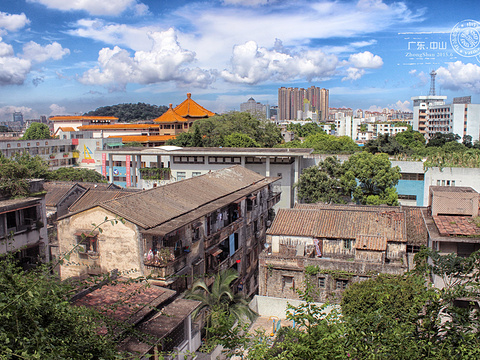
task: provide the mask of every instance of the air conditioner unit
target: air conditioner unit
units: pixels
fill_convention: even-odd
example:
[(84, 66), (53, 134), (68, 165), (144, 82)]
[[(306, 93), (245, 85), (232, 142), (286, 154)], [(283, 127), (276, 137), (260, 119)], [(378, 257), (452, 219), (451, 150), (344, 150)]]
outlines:
[(267, 220), (266, 222), (266, 226), (269, 227), (270, 227), (272, 222), (270, 221), (272, 220)]

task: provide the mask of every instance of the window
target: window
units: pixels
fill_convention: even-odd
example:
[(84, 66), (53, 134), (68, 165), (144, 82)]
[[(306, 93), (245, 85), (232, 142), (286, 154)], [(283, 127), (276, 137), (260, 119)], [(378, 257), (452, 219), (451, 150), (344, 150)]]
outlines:
[(177, 172), (177, 180), (182, 180), (186, 178), (186, 173), (184, 172)]
[(87, 234), (83, 233), (79, 233), (78, 235), (77, 233), (77, 244), (79, 244), (78, 251), (79, 254), (96, 253), (97, 253), (98, 250), (97, 245), (97, 239), (96, 235)]
[(345, 290), (348, 285), (348, 280), (342, 279), (337, 279), (336, 282), (336, 289), (339, 290)]
[(192, 177), (199, 176), (201, 175), (201, 172), (192, 172)]
[(295, 290), (295, 287), (294, 280), (293, 276), (282, 276), (282, 291), (289, 290)]
[(319, 277), (318, 280), (318, 287), (321, 288), (325, 288), (326, 282), (326, 281), (325, 277)]
[(344, 239), (343, 241), (344, 249), (351, 250), (352, 246), (352, 244), (353, 240), (351, 239)]

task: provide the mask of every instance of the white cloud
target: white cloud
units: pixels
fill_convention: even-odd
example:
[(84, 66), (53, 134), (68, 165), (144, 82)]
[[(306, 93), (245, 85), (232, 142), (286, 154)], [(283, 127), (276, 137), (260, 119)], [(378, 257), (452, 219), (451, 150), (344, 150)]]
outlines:
[(22, 112), (24, 118), (29, 118), (38, 117), (37, 113), (32, 109), (28, 107), (22, 106), (4, 106), (0, 108), (0, 119), (5, 120), (12, 120), (13, 118), (13, 113), (16, 112)]
[(75, 29), (68, 31), (68, 34), (85, 38), (89, 38), (112, 45), (125, 46), (133, 50), (146, 50), (151, 49), (153, 43), (149, 33), (162, 30), (158, 27), (134, 27), (124, 24), (107, 23), (100, 19), (81, 19), (76, 22)]
[[(61, 45), (55, 42), (46, 46), (42, 46), (34, 42), (30, 42), (24, 45), (24, 52), (21, 56), (16, 56), (11, 45), (3, 42), (0, 37), (0, 86), (9, 85), (22, 85), (32, 69), (32, 64), (42, 62), (51, 59), (57, 60), (61, 59), (64, 55), (69, 53), (69, 49), (64, 49)], [(34, 85), (37, 86), (40, 82), (38, 78), (33, 80)]]
[[(163, 31), (170, 27), (189, 30), (177, 33), (181, 47), (195, 52), (199, 68), (209, 68), (224, 69), (230, 60), (230, 55), (224, 49), (232, 49), (253, 40), (259, 47), (268, 48), (275, 38), (280, 38), (287, 47), (298, 53), (312, 46), (311, 39), (317, 39), (358, 37), (378, 32), (392, 27), (401, 22), (413, 22), (421, 20), (422, 13), (413, 14), (403, 5), (396, 2), (387, 5), (380, 2), (361, 2), (358, 7), (346, 2), (327, 0), (322, 2), (316, 1), (302, 2), (300, 7), (298, 2), (277, 1), (269, 3), (267, 12), (249, 6), (237, 7), (230, 6), (218, 7), (215, 2), (190, 3), (177, 9), (163, 18), (158, 18), (155, 23), (147, 26), (134, 26), (110, 23), (99, 20), (82, 20), (77, 22), (68, 34), (102, 41), (110, 47), (118, 46), (127, 47), (135, 51), (151, 49), (151, 41), (147, 35), (148, 31)], [(324, 49), (324, 53), (353, 52), (357, 47), (368, 46), (373, 40), (355, 43), (348, 47), (334, 51)], [(264, 0), (250, 0), (248, 4), (262, 4)], [(236, 4), (238, 0), (228, 0), (228, 4)]]
[(246, 6), (250, 6), (254, 7), (259, 6), (270, 4), (270, 5), (276, 2), (275, 0), (224, 0), (221, 2), (225, 5)]
[(0, 29), (4, 29), (8, 31), (16, 31), (24, 27), (30, 23), (30, 21), (26, 16), (24, 13), (18, 14), (9, 14), (4, 12), (0, 12)]
[(30, 60), (33, 62), (44, 62), (51, 59), (56, 60), (60, 60), (64, 56), (69, 54), (70, 50), (62, 47), (58, 42), (54, 42), (45, 46), (41, 46), (40, 44), (31, 41), (23, 46), (23, 53), (22, 57)]
[(394, 109), (406, 112), (410, 112), (412, 111), (411, 104), (408, 100), (404, 101), (398, 100), (395, 104), (391, 105), (389, 105), (390, 108), (394, 108)]
[(127, 83), (149, 84), (168, 81), (176, 81), (181, 84), (186, 83), (192, 83), (198, 86), (206, 86), (214, 81), (214, 75), (207, 70), (183, 68), (184, 65), (192, 63), (195, 59), (195, 53), (180, 47), (173, 29), (162, 32), (149, 33), (154, 45), (150, 51), (136, 51), (133, 58), (128, 51), (116, 46), (112, 49), (104, 47), (99, 53), (98, 66), (85, 72), (79, 81), (86, 84), (118, 86), (119, 89), (124, 89)]
[(448, 68), (442, 67), (436, 70), (439, 83), (446, 89), (457, 90), (465, 90), (480, 93), (480, 66), (470, 63), (465, 64), (460, 61), (449, 63), (447, 67)]
[(365, 52), (353, 54), (349, 56), (349, 62), (355, 67), (361, 69), (369, 68), (370, 69), (376, 69), (382, 67), (383, 61), (381, 57), (377, 55), (375, 55), (368, 51)]
[(341, 81), (346, 81), (350, 80), (352, 81), (360, 79), (365, 73), (365, 71), (364, 69), (360, 69), (353, 67), (349, 67), (346, 71), (347, 75), (341, 79), (343, 80)]
[(136, 0), (67, 0), (69, 1), (61, 0), (27, 0), (27, 2), (41, 4), (49, 8), (65, 11), (85, 11), (92, 15), (118, 15), (128, 9), (135, 9), (138, 13), (138, 10), (145, 12), (146, 4), (140, 7), (136, 6), (139, 5)]
[(50, 115), (48, 116), (66, 115), (68, 115), (67, 111), (66, 113), (66, 108), (58, 105), (56, 104), (52, 104), (48, 107), (51, 111)]
[(333, 55), (328, 55), (319, 50), (309, 50), (297, 54), (293, 53), (288, 53), (283, 47), (280, 42), (277, 41), (275, 49), (271, 50), (261, 47), (254, 41), (249, 41), (244, 44), (235, 46), (231, 60), (231, 70), (225, 70), (221, 72), (221, 75), (226, 81), (239, 83), (254, 84), (268, 80), (290, 80), (298, 78), (304, 78), (308, 80), (320, 79), (328, 77), (334, 74), (338, 63), (338, 58)]
[(11, 56), (4, 56), (0, 58), (0, 86), (7, 85), (19, 85), (23, 84), (26, 77), (31, 69), (31, 61)]

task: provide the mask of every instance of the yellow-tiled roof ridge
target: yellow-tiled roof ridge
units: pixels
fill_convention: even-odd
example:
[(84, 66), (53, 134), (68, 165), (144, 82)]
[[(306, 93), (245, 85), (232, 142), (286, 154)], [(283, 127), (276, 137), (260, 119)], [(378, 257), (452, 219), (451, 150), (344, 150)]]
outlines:
[(187, 99), (180, 104), (174, 108), (175, 112), (183, 117), (196, 117), (200, 118), (214, 116), (214, 113), (206, 109), (191, 99), (191, 93), (187, 93)]
[(163, 114), (159, 117), (155, 119), (154, 120), (155, 123), (163, 123), (170, 122), (168, 123), (175, 122), (183, 122), (187, 121), (187, 119), (177, 113), (173, 108), (171, 102), (169, 105), (169, 109)]

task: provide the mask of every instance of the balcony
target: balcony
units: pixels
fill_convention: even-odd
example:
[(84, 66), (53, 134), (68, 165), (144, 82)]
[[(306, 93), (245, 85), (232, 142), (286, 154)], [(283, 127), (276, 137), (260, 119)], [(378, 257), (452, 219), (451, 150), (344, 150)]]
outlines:
[(213, 227), (212, 226), (212, 230), (216, 230), (217, 231), (211, 233), (205, 241), (205, 248), (208, 248), (214, 245), (223, 240), (231, 234), (238, 230), (242, 224), (243, 218), (240, 218), (226, 226), (221, 228)]
[(281, 197), (281, 191), (277, 191), (279, 192), (270, 192), (267, 201), (267, 208), (269, 209), (279, 202)]
[(187, 265), (187, 261), (186, 254), (183, 254), (171, 260), (165, 261), (160, 259), (144, 260), (145, 272), (146, 276), (150, 275), (155, 278), (167, 279), (175, 274), (182, 269)]

